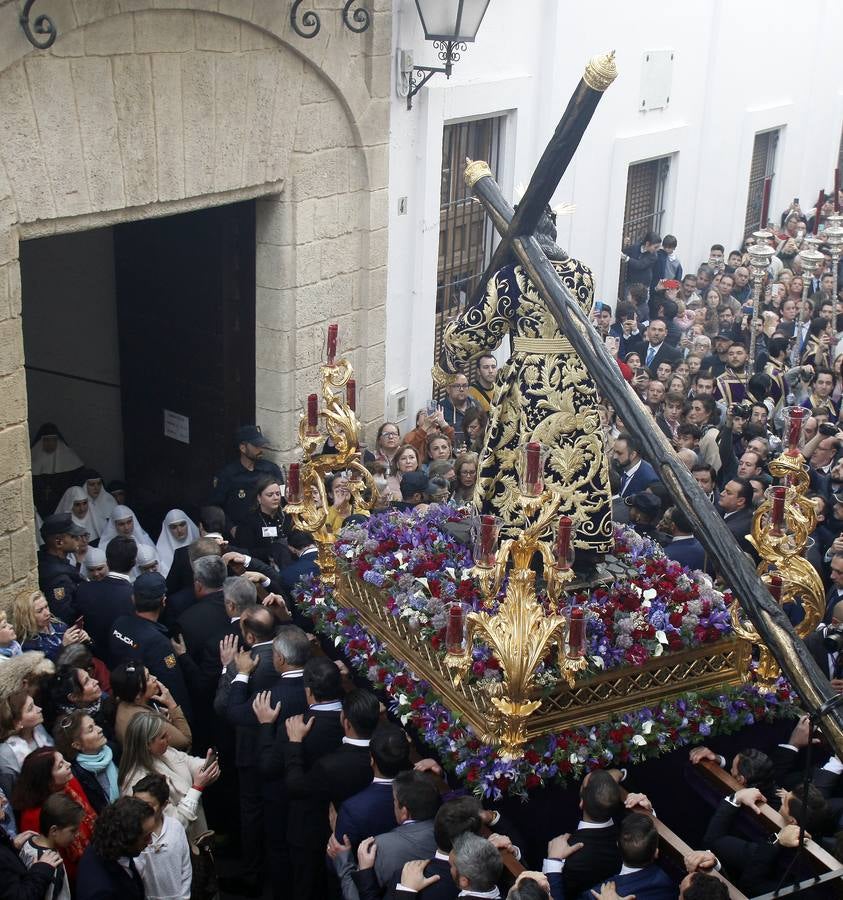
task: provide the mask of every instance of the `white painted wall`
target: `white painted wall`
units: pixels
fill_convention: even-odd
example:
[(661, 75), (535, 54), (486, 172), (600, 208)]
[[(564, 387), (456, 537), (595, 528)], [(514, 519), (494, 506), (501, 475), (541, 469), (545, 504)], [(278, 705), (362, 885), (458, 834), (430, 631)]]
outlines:
[[(442, 128), (448, 122), (506, 112), (507, 126), (501, 186), (510, 197), (514, 184), (527, 182), (591, 55), (615, 48), (619, 76), (600, 104), (583, 141), (552, 202), (575, 202), (576, 214), (559, 225), (559, 243), (596, 272), (598, 298), (614, 302), (619, 269), (619, 246), (629, 164), (674, 153), (663, 230), (678, 235), (679, 255), (688, 270), (707, 258), (711, 242), (737, 246), (742, 237), (750, 160), (755, 132), (781, 126), (770, 209), (775, 216), (797, 195), (805, 207), (815, 200), (819, 187), (830, 188), (843, 124), (843, 68), (828, 36), (843, 32), (843, 4), (836, 0), (810, 0), (796, 7), (785, 0), (771, 0), (761, 6), (748, 0), (689, 0), (671, 5), (655, 0), (605, 0), (587, 5), (550, 0), (492, 0), (477, 38), (454, 68), (450, 81), (438, 74), (420, 91), (410, 112), (392, 87), (390, 154), (386, 391), (408, 386), (411, 415), (429, 396), (433, 347)], [(675, 52), (670, 104), (667, 109), (639, 112), (643, 52), (662, 48)], [(412, 49), (417, 64), (437, 65), (436, 52), (424, 39), (413, 0), (394, 0), (393, 48)], [(400, 197), (408, 197), (408, 215), (397, 215)]]

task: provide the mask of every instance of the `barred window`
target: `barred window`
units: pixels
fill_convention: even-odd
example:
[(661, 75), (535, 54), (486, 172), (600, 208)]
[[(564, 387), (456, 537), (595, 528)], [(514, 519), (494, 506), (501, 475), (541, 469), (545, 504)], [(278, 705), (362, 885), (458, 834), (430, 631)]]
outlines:
[(437, 285), (434, 361), (438, 361), (441, 350), (443, 329), (446, 323), (461, 312), (470, 300), (491, 257), (494, 239), (494, 230), (482, 206), (473, 196), (464, 181), (465, 158), (487, 161), (494, 177), (498, 178), (501, 155), (504, 116), (497, 116), (444, 126), (440, 200), (440, 222)]
[(748, 188), (744, 233), (741, 238), (766, 225), (761, 219), (765, 179), (774, 177), (775, 153), (779, 138), (779, 130), (773, 130), (756, 134), (753, 149)]

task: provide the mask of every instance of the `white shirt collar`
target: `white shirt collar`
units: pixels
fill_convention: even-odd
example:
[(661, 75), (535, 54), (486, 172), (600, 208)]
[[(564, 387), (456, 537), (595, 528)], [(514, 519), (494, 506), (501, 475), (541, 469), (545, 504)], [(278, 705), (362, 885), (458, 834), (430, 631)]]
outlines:
[(601, 822), (590, 822), (583, 820), (578, 824), (578, 830), (597, 829), (611, 827), (614, 823), (612, 819)]
[(694, 539), (694, 535), (675, 535), (672, 539), (671, 543), (675, 543), (681, 541), (691, 540)]
[(336, 701), (320, 702), (309, 705), (309, 709), (313, 711), (342, 711), (342, 705), (341, 701), (337, 700)]
[(446, 862), (450, 862), (449, 854), (443, 853), (437, 849), (434, 855), (434, 859)]
[(364, 747), (368, 748), (371, 742), (367, 739), (357, 739), (344, 736), (342, 740), (343, 744), (359, 747)]
[(122, 573), (114, 571), (110, 571), (107, 576), (108, 578), (121, 579), (130, 583), (132, 581), (131, 577), (127, 574)]
[(633, 874), (641, 871), (643, 867), (630, 867), (625, 864), (623, 864), (619, 873), (620, 876), (626, 875)]
[(241, 617), (238, 616), (230, 618), (230, 624), (233, 624), (239, 622)]
[(373, 777), (372, 784), (387, 785), (392, 785), (393, 781), (391, 778)]
[(483, 892), (474, 890), (464, 890), (459, 892), (458, 897), (488, 898), (488, 900), (494, 900), (501, 897), (500, 891), (496, 886), (490, 891)]
[(299, 552), (299, 559), (307, 555), (311, 555), (319, 552), (317, 547), (308, 547)]
[(267, 641), (259, 642), (252, 645), (250, 649), (254, 650), (255, 649), (260, 647), (269, 645), (273, 643), (273, 640), (269, 640)]
[(625, 470), (624, 473), (629, 479), (637, 472), (643, 461), (639, 459), (633, 466)]
[(303, 669), (293, 669), (281, 673), (281, 678), (299, 678), (303, 676)]

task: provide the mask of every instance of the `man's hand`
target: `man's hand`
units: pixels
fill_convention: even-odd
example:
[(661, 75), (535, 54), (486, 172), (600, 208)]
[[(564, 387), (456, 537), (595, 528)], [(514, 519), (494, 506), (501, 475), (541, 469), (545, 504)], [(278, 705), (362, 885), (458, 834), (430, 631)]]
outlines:
[(709, 871), (715, 868), (717, 864), (717, 859), (715, 855), (709, 851), (704, 850), (693, 851), (684, 857), (684, 864), (688, 873), (692, 873), (698, 871)]
[(62, 863), (62, 858), (59, 853), (53, 850), (47, 850), (38, 858), (37, 862), (46, 864), (55, 869), (57, 869)]
[(758, 814), (760, 814), (760, 807), (766, 803), (766, 799), (758, 788), (744, 788), (737, 791), (734, 795), (734, 802), (740, 805), (751, 809)]
[[(799, 846), (799, 835), (800, 829), (799, 825), (793, 824), (788, 824), (779, 833), (777, 837), (777, 843), (784, 847), (791, 848), (795, 848)], [(806, 831), (804, 836), (806, 841), (811, 839), (811, 835)]]
[(233, 634), (229, 634), (221, 639), (219, 645), (220, 661), (223, 668), (226, 668), (232, 664), (237, 654), (239, 641), (237, 636)]
[(624, 771), (618, 768), (611, 768), (606, 770), (608, 774), (612, 777), (614, 781), (618, 784), (622, 783), (624, 779), (625, 773)]
[(550, 897), (550, 885), (546, 875), (540, 872), (535, 871), (525, 870), (518, 875), (515, 884), (516, 888), (524, 879), (530, 879), (536, 882), (540, 889), (543, 890)]
[(511, 840), (508, 836), (495, 833), (493, 833), (486, 839), (499, 851), (513, 852), (513, 845)]
[(183, 656), (187, 651), (186, 645), (183, 636), (181, 635), (171, 639), (171, 644), (176, 656)]
[(610, 881), (603, 884), (600, 890), (591, 890), (592, 896), (598, 900), (635, 900), (635, 895), (629, 895), (622, 897), (617, 893), (614, 881)]
[(652, 814), (653, 810), (652, 804), (648, 797), (643, 793), (630, 792), (627, 796), (624, 802), (625, 808), (631, 810), (636, 808)]
[(428, 860), (413, 860), (405, 864), (402, 870), (400, 881), (402, 885), (410, 890), (418, 892), (435, 883), (441, 879), (438, 873), (428, 877), (424, 875), (424, 870), (428, 863)]
[(262, 600), (262, 605), (269, 608), (274, 617), (280, 621), (289, 621), (292, 617), (285, 600), (282, 596), (274, 593), (270, 593)]
[(250, 650), (245, 649), (237, 653), (236, 660), (237, 673), (249, 676), (256, 668), (258, 664), (258, 657), (253, 657)]
[(690, 762), (695, 765), (708, 760), (715, 762), (719, 765), (719, 757), (711, 750), (703, 745), (692, 749), (689, 755)]
[(352, 847), (349, 839), (347, 835), (343, 835), (343, 842), (341, 845), (337, 840), (332, 832), (329, 838), (326, 850), (327, 855), (333, 860), (341, 855), (352, 852)]
[(242, 577), (244, 577), (249, 581), (257, 586), (261, 586), (266, 579), (266, 576), (261, 573), (252, 571), (245, 571)]
[(302, 714), (287, 718), (285, 724), (288, 737), (290, 743), (301, 743), (310, 732), (315, 722), (315, 717), (311, 717), (306, 723)]
[(809, 715), (803, 715), (799, 719), (790, 736), (788, 743), (797, 748), (803, 748), (808, 746), (809, 742), (816, 744), (820, 743), (819, 738), (812, 738), (812, 728)]
[[(377, 847), (374, 837), (368, 837), (362, 841), (358, 848), (357, 856), (358, 860), (358, 868), (361, 870), (373, 868), (375, 862), (377, 851)], [(346, 840), (348, 836), (344, 836)]]
[(430, 772), (436, 776), (441, 777), (443, 773), (441, 766), (433, 758), (425, 758), (415, 763), (414, 770), (418, 772)]
[(332, 832), (335, 832), (336, 828), (337, 816), (337, 810), (332, 801), (329, 805), (329, 811), (328, 816), (329, 820), (329, 824)]
[(566, 859), (574, 853), (578, 851), (584, 846), (582, 842), (577, 843), (573, 845), (569, 844), (570, 833), (566, 833), (552, 839), (548, 844), (547, 854), (549, 859)]
[(246, 559), (247, 559), (245, 555), (235, 551), (231, 551), (222, 555), (222, 559), (226, 566), (231, 568), (234, 573), (240, 576), (245, 571)]
[(277, 720), (280, 714), (281, 706), (280, 700), (273, 706), (271, 700), (271, 692), (267, 690), (257, 694), (252, 704), (252, 708), (259, 723), (264, 724), (272, 724)]
[(830, 683), (833, 689), (837, 694), (843, 694), (843, 678), (833, 678)]

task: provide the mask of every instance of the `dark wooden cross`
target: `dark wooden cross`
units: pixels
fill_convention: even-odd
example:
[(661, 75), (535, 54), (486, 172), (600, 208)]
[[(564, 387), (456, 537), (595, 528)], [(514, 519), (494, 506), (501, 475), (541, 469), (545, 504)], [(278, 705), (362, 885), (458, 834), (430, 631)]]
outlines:
[(800, 697), (804, 708), (821, 723), (826, 736), (838, 755), (843, 755), (843, 709), (835, 703), (839, 698), (805, 646), (797, 636), (782, 608), (773, 600), (749, 559), (739, 550), (730, 530), (657, 427), (605, 348), (602, 339), (564, 284), (534, 236), (536, 225), (575, 150), (603, 93), (615, 76), (612, 55), (592, 59), (515, 213), (485, 165), (469, 164), (466, 176), (502, 238), (479, 289), (485, 291), (487, 279), (514, 256), (519, 260), (563, 332), (583, 360), (603, 396), (610, 401), (629, 431), (639, 439), (647, 456), (677, 504), (688, 517), (697, 536), (739, 598), (742, 607)]

